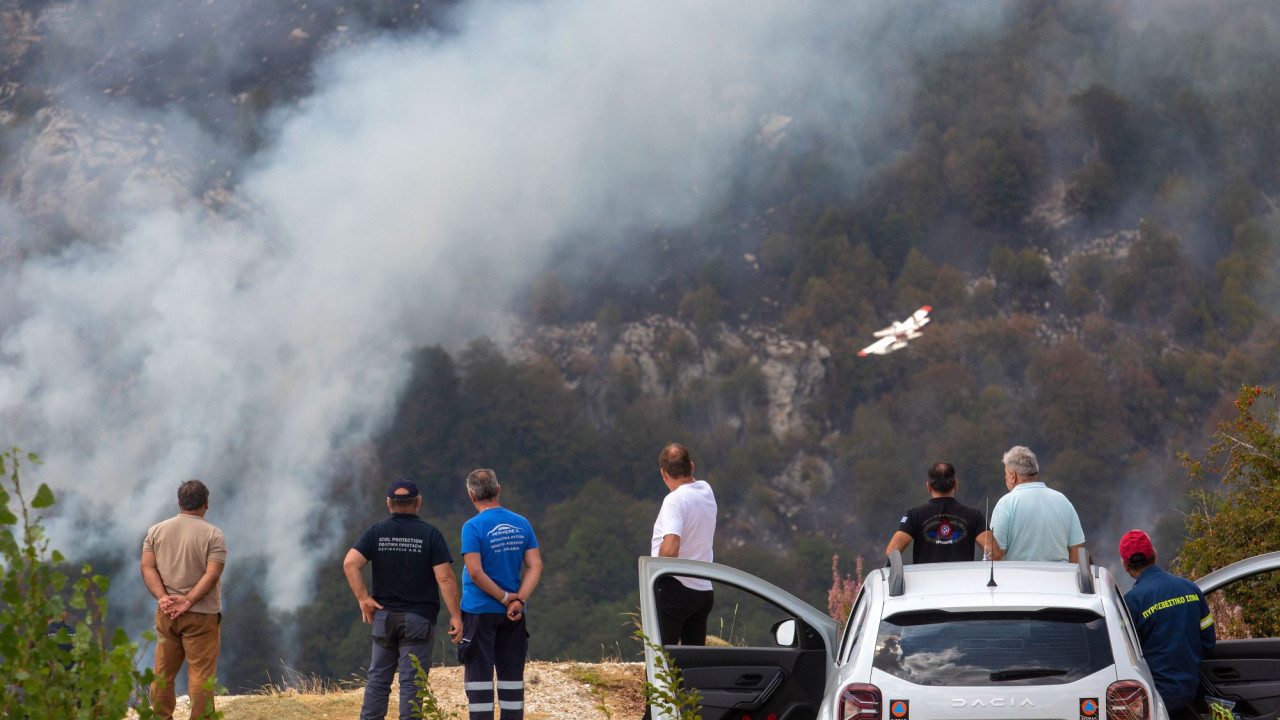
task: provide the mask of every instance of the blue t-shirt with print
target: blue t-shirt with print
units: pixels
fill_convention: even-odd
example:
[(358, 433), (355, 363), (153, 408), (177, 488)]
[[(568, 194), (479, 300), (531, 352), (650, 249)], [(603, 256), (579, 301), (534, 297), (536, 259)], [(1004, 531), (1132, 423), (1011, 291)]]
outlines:
[[(462, 554), (479, 553), (483, 572), (506, 592), (514, 593), (519, 589), (525, 551), (538, 546), (532, 527), (525, 518), (502, 507), (486, 509), (464, 524), (462, 531)], [(464, 567), (462, 578), (462, 610), (469, 613), (505, 613), (506, 609), (499, 601), (486, 593), (475, 584)]]

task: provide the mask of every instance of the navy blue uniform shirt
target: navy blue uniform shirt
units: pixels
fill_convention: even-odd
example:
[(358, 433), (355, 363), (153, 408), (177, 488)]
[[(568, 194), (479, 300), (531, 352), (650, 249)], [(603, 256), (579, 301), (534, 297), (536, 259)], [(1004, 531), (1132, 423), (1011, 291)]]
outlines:
[(956, 561), (971, 561), (975, 559), (976, 537), (987, 530), (985, 516), (982, 512), (964, 505), (950, 496), (932, 498), (924, 504), (909, 509), (900, 521), (899, 530), (912, 536), (913, 542), (913, 564)]
[(415, 613), (436, 623), (440, 605), (439, 590), (434, 573), (434, 566), (454, 561), (439, 530), (412, 513), (394, 513), (390, 517), (371, 525), (352, 546), (372, 563), (371, 596), (387, 610)]
[(1197, 586), (1190, 581), (1167, 573), (1153, 565), (1140, 573), (1133, 588), (1123, 597), (1135, 623), (1144, 655), (1153, 675), (1157, 690), (1170, 711), (1189, 705), (1194, 698), (1199, 682), (1199, 665), (1203, 656), (1214, 647), (1216, 639), (1212, 615), (1206, 601)]

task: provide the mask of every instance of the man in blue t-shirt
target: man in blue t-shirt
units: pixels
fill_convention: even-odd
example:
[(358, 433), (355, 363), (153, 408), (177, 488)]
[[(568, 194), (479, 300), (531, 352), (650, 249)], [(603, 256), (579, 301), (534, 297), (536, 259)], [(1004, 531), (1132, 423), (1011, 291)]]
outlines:
[(1216, 634), (1209, 606), (1198, 586), (1189, 580), (1166, 573), (1156, 566), (1156, 553), (1150, 538), (1141, 530), (1132, 530), (1122, 537), (1118, 550), (1127, 573), (1137, 581), (1124, 598), (1135, 625), (1144, 656), (1152, 673), (1156, 688), (1164, 702), (1172, 720), (1198, 720), (1197, 715), (1190, 707), (1199, 687), (1199, 667), (1202, 657), (1216, 645)]
[(458, 649), (459, 660), (465, 667), (465, 684), (470, 720), (492, 720), (494, 716), (493, 677), (497, 674), (497, 703), (501, 720), (519, 720), (523, 719), (524, 693), (523, 670), (529, 641), (524, 618), (528, 598), (538, 584), (542, 571), (542, 563), (533, 529), (525, 518), (500, 506), (499, 497), (500, 488), (493, 470), (477, 469), (466, 478), (467, 492), (478, 514), (464, 524), (462, 531), (462, 551), (464, 561), (462, 603), (464, 634)]
[[(454, 561), (439, 530), (418, 517), (422, 502), (415, 480), (403, 477), (394, 481), (388, 491), (387, 506), (391, 516), (368, 527), (347, 554), (342, 565), (350, 586), (358, 602), (364, 622), (372, 624), (372, 654), (360, 720), (384, 720), (392, 681), (398, 668), (400, 680), (400, 720), (410, 720), (416, 693), (416, 675), (410, 658), (416, 656), (424, 669), (430, 669), (432, 644), (442, 596), (450, 614), (449, 636), (457, 643), (462, 631), (459, 590), (450, 565)], [(366, 587), (362, 573), (363, 565), (372, 562), (372, 594)]]

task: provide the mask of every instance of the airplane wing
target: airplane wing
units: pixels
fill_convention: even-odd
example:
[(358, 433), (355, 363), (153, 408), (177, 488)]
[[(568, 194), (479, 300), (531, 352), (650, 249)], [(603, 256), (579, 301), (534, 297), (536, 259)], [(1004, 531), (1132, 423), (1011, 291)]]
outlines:
[(928, 314), (931, 310), (931, 306), (923, 306), (905, 320), (901, 321), (895, 321), (889, 326), (873, 333), (873, 337), (885, 337), (901, 335), (916, 331), (929, 322)]
[(891, 336), (880, 339), (865, 348), (858, 353), (859, 356), (866, 356), (870, 354), (885, 354), (891, 351), (896, 341), (894, 337)]
[(917, 330), (922, 327), (930, 321), (928, 315), (931, 310), (931, 306), (923, 306), (914, 313), (903, 323), (913, 330)]

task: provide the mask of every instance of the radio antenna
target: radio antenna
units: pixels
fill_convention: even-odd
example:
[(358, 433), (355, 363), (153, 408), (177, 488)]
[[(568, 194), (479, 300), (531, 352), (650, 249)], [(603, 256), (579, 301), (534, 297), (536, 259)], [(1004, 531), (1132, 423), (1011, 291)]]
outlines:
[(990, 530), (990, 506), (989, 495), (986, 499), (987, 515), (987, 519), (989, 543), (984, 549), (984, 553), (990, 562), (990, 572), (989, 581), (986, 587), (997, 587), (997, 583), (994, 579), (994, 553), (991, 547), (995, 542), (994, 534)]

